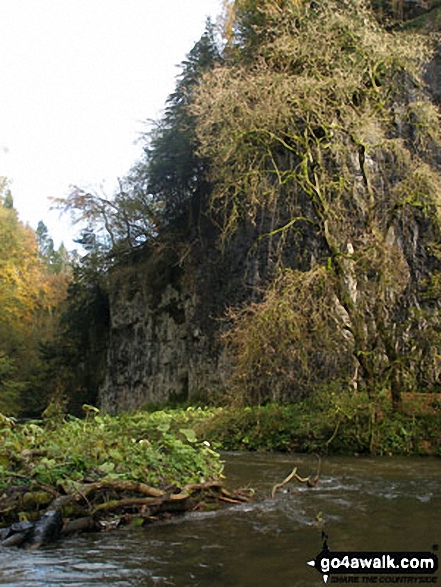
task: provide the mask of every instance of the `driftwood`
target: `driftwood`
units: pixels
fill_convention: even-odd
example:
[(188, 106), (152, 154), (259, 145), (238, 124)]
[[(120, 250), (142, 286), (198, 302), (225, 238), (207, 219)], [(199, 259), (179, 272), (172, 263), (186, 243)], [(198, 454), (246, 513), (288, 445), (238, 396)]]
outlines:
[(297, 472), (297, 467), (295, 467), (291, 473), (280, 483), (274, 485), (271, 492), (271, 498), (274, 499), (277, 491), (284, 486), (294, 479), (301, 483), (306, 483), (308, 487), (315, 487), (318, 482), (320, 477), (321, 463), (321, 458), (317, 455), (318, 461), (318, 466), (316, 475), (312, 479), (311, 475), (305, 478), (300, 476)]
[(60, 537), (87, 531), (107, 530), (123, 524), (134, 523), (141, 525), (169, 516), (197, 509), (219, 507), (223, 504), (239, 504), (249, 500), (246, 496), (238, 492), (228, 492), (219, 482), (188, 484), (181, 489), (173, 485), (163, 490), (151, 487), (142, 483), (127, 481), (103, 481), (87, 483), (71, 489), (68, 494), (60, 495), (54, 492), (32, 491), (24, 487), (9, 488), (0, 499), (0, 522), (4, 525), (21, 510), (31, 522), (19, 523), (13, 522), (10, 526), (0, 531), (0, 546), (19, 546), (27, 548), (35, 548), (54, 541)]
[[(234, 505), (250, 501), (244, 493), (227, 491), (220, 482), (189, 484), (181, 488), (174, 486), (159, 489), (140, 482), (100, 480), (66, 488), (56, 488), (40, 484), (10, 486), (0, 497), (0, 526), (8, 526), (0, 531), (0, 546), (18, 546), (26, 548), (36, 548), (56, 540), (61, 537), (83, 532), (109, 530), (124, 524), (143, 525), (188, 511), (218, 508), (223, 504)], [(306, 484), (310, 487), (315, 487), (320, 478), (321, 460), (317, 457), (319, 461), (316, 476), (301, 477), (297, 471), (297, 467), (280, 483), (274, 484), (270, 496), (274, 498), (278, 490), (293, 480)], [(19, 511), (28, 522), (16, 522)]]
[(93, 518), (94, 517), (89, 516), (89, 517), (78, 518), (70, 521), (66, 521), (63, 526), (61, 531), (61, 535), (65, 536), (84, 532), (96, 530), (97, 528), (97, 524)]

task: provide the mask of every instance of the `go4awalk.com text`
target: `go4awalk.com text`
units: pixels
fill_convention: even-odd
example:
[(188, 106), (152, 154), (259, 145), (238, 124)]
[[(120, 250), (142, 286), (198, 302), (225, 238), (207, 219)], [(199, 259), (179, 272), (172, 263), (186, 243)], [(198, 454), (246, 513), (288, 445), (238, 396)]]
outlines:
[(312, 560), (306, 563), (321, 573), (325, 583), (368, 584), (406, 584), (410, 585), (417, 584), (437, 584), (437, 578), (435, 574), (438, 570), (438, 555), (428, 552), (331, 552), (327, 546), (326, 540), (323, 550)]

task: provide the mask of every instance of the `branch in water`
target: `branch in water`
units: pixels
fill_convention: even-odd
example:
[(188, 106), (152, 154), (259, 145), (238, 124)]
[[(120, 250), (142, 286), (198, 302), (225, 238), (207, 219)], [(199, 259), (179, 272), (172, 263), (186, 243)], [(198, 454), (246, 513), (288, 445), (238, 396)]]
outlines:
[(320, 477), (321, 463), (321, 458), (317, 455), (318, 461), (318, 465), (317, 472), (314, 478), (311, 479), (311, 476), (304, 478), (300, 476), (297, 472), (297, 467), (295, 467), (291, 473), (280, 483), (274, 485), (271, 492), (271, 498), (274, 499), (277, 491), (292, 480), (294, 479), (301, 483), (306, 483), (308, 487), (315, 487), (318, 482)]

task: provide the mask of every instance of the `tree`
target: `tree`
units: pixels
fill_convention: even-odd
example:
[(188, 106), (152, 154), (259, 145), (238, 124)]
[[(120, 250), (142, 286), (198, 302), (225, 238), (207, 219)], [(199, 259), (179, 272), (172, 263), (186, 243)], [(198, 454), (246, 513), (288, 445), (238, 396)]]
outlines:
[(55, 208), (70, 214), (72, 222), (80, 226), (80, 233), (75, 242), (82, 245), (89, 255), (96, 257), (101, 265), (106, 266), (113, 263), (117, 255), (125, 253), (152, 240), (158, 232), (158, 210), (151, 197), (142, 191), (132, 178), (128, 178), (119, 181), (119, 190), (113, 198), (109, 197), (95, 190), (86, 190), (77, 186), (72, 186), (72, 190), (66, 198), (58, 198), (53, 200)]
[[(268, 243), (268, 255), (282, 274), (269, 275), (262, 303), (246, 307), (233, 315), (230, 336), (237, 361), (237, 387), (269, 398), (276, 388), (278, 397), (287, 397), (300, 381), (314, 390), (317, 358), (326, 353), (326, 373), (321, 382), (331, 382), (341, 378), (367, 390), (373, 400), (381, 390), (391, 389), (394, 407), (400, 406), (401, 391), (414, 383), (425, 351), (414, 344), (422, 330), (429, 337), (428, 318), (414, 319), (424, 304), (415, 279), (417, 258), (425, 258), (424, 277), (428, 279), (431, 271), (439, 271), (439, 254), (427, 255), (428, 245), (440, 239), (439, 198), (441, 180), (435, 157), (441, 148), (438, 111), (421, 90), (420, 72), (424, 50), (417, 39), (390, 33), (381, 28), (362, 1), (282, 2), (236, 1), (231, 30), (239, 52), (232, 52), (227, 64), (205, 75), (193, 103), (201, 155), (211, 161), (212, 205), (222, 212), (225, 241), (246, 223), (256, 226), (257, 235), (254, 252)], [(409, 248), (409, 226), (425, 226), (425, 239)], [(322, 280), (331, 288), (326, 296), (320, 293)], [(429, 352), (433, 364), (439, 351)], [(437, 313), (425, 306), (431, 317)], [(267, 379), (255, 376), (265, 371)]]
[(102, 377), (106, 354), (106, 342), (110, 318), (108, 296), (104, 286), (103, 271), (98, 270), (98, 259), (91, 253), (74, 263), (72, 279), (69, 284), (65, 302), (60, 310), (58, 325), (55, 336), (43, 345), (42, 351), (45, 362), (45, 379), (55, 382), (55, 390), (68, 400), (69, 412), (81, 415), (81, 408), (84, 403), (95, 405), (98, 400), (97, 396), (98, 384)]
[(177, 220), (184, 214), (198, 209), (200, 198), (209, 191), (205, 177), (206, 161), (198, 155), (194, 118), (189, 109), (194, 91), (206, 71), (212, 68), (221, 59), (215, 40), (214, 28), (209, 21), (205, 32), (182, 64), (182, 72), (178, 79), (175, 91), (168, 99), (164, 117), (145, 135), (146, 143), (143, 157), (129, 172), (125, 178), (119, 180), (119, 188), (112, 198), (99, 189), (88, 190), (74, 185), (67, 198), (54, 199), (54, 207), (65, 213), (70, 213), (73, 223), (80, 225), (80, 234), (76, 241), (83, 246), (91, 260), (94, 256), (97, 261), (97, 270), (110, 266), (122, 256), (137, 247), (152, 242), (166, 225)]
[(17, 371), (14, 364), (14, 360), (10, 356), (0, 351), (0, 413), (4, 413), (13, 414), (17, 412), (18, 398), (25, 384), (17, 380)]
[[(32, 229), (21, 222), (15, 209), (11, 205), (12, 197), (5, 181), (0, 198), (0, 395), (0, 409), (9, 413), (17, 413), (22, 409), (25, 396), (28, 404), (32, 402), (36, 405), (41, 401), (36, 398), (32, 383), (41, 368), (41, 358), (39, 352), (39, 346), (41, 342), (50, 338), (54, 334), (57, 318), (57, 308), (65, 296), (69, 273), (66, 271), (56, 274), (43, 261), (38, 246), (36, 233)], [(49, 249), (51, 240), (46, 231), (45, 239)], [(45, 232), (40, 225), (40, 239)]]
[(43, 221), (39, 221), (36, 231), (36, 236), (41, 258), (50, 273), (57, 274), (64, 272), (69, 272), (70, 256), (68, 251), (62, 242), (57, 250), (55, 249), (54, 242), (50, 235), (46, 226)]
[(227, 0), (223, 3), (225, 8), (224, 25), (224, 34), (226, 41), (226, 54), (237, 61), (248, 62), (254, 60), (259, 49), (272, 33), (271, 26), (271, 15), (282, 13), (284, 9), (300, 5), (302, 0)]
[(18, 215), (14, 208), (3, 205), (0, 209), (0, 274), (1, 278), (0, 293), (0, 324), (4, 327), (8, 326), (14, 331), (30, 327), (31, 318), (37, 307), (44, 291), (44, 282), (41, 271), (42, 267), (39, 258), (37, 246), (32, 229), (23, 225), (18, 219)]
[(54, 243), (48, 232), (47, 226), (45, 225), (43, 221), (39, 221), (36, 231), (37, 240), (42, 258), (49, 262), (54, 253)]
[(209, 20), (205, 32), (189, 53), (186, 60), (181, 63), (182, 71), (178, 78), (175, 91), (168, 98), (164, 116), (146, 136), (145, 158), (133, 169), (133, 179), (137, 184), (145, 178), (145, 188), (162, 209), (163, 223), (167, 224), (177, 219), (186, 211), (191, 211), (191, 203), (195, 204), (197, 209), (199, 201), (209, 190), (206, 178), (207, 160), (198, 153), (198, 143), (195, 131), (195, 120), (190, 108), (195, 90), (199, 85), (204, 74), (214, 68), (221, 60), (220, 52), (215, 39), (215, 29)]

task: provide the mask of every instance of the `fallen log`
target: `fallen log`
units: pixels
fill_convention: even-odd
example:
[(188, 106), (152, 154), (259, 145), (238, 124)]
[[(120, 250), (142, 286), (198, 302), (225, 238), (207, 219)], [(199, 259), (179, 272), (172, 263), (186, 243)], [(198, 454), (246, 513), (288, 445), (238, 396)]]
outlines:
[(22, 546), (26, 541), (30, 535), (33, 529), (34, 524), (30, 522), (18, 522), (13, 524), (3, 532), (2, 540), (0, 543), (0, 545), (5, 547), (16, 546)]
[(123, 492), (125, 491), (137, 493), (150, 497), (164, 497), (165, 492), (159, 489), (151, 487), (143, 483), (128, 481), (101, 481), (94, 483), (84, 484), (81, 489), (77, 490), (77, 500), (81, 497), (86, 497), (92, 492), (104, 490), (113, 490), (119, 492)]
[(63, 524), (61, 513), (57, 510), (50, 510), (43, 514), (36, 523), (28, 522), (20, 522), (12, 525), (7, 530), (3, 539), (0, 543), (2, 547), (22, 546), (26, 548), (33, 549), (39, 548), (43, 545), (56, 541), (60, 535)]
[[(35, 504), (32, 499), (20, 500), (20, 506), (28, 509), (20, 514), (37, 521), (18, 524), (13, 524), (0, 535), (0, 546), (16, 546), (33, 549), (55, 541), (61, 537), (76, 533), (108, 529), (135, 521), (139, 525), (205, 507), (220, 507), (226, 504), (235, 505), (247, 502), (248, 498), (238, 492), (229, 492), (218, 482), (191, 484), (186, 485), (181, 489), (175, 486), (161, 490), (141, 483), (129, 481), (98, 481), (71, 488), (71, 493), (64, 495), (57, 495), (45, 510), (36, 512), (29, 509)], [(2, 500), (15, 498), (11, 494), (0, 498), (0, 506)], [(6, 511), (5, 506), (0, 512)]]
[(96, 530), (98, 529), (97, 523), (95, 521), (91, 516), (88, 517), (78, 518), (74, 520), (68, 521), (65, 522), (61, 530), (61, 535), (64, 536)]
[(140, 509), (155, 506), (159, 506), (164, 503), (164, 499), (150, 498), (124, 498), (126, 499), (114, 500), (110, 501), (97, 505), (93, 512), (93, 517), (104, 512), (110, 512), (119, 510), (122, 511), (127, 509), (140, 508)]
[(246, 503), (249, 501), (249, 497), (245, 496), (242, 492), (238, 491), (237, 491), (233, 493), (228, 491), (222, 487), (220, 487), (220, 491), (222, 495), (225, 499), (229, 499), (233, 502), (237, 503), (238, 504), (242, 503)]

